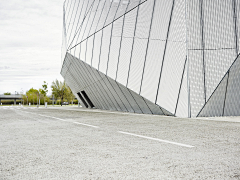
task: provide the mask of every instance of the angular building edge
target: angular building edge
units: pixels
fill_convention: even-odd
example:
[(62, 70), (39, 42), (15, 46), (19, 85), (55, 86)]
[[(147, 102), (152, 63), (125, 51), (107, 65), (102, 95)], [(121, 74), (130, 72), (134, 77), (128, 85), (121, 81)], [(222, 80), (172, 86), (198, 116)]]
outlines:
[(157, 105), (143, 97), (116, 81), (92, 67), (83, 61), (75, 57), (69, 53), (66, 54), (62, 68), (61, 73), (67, 84), (71, 89), (74, 94), (81, 103), (82, 106), (86, 108), (94, 108), (106, 110), (118, 111), (135, 113), (146, 114), (153, 114), (160, 115), (175, 116), (165, 109)]
[(199, 113), (197, 117), (203, 117), (224, 116), (240, 116), (240, 57), (238, 54), (238, 56), (233, 63), (222, 79), (219, 84), (214, 91)]

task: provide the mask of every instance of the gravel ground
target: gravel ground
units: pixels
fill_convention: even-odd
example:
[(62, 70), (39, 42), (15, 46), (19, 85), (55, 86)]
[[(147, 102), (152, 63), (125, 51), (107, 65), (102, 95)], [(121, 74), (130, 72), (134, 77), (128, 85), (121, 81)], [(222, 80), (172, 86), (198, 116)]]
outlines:
[[(236, 179), (240, 179), (240, 117), (228, 118), (191, 119), (170, 117), (109, 112), (96, 110), (86, 110), (74, 107), (48, 108), (6, 107), (0, 107), (0, 179), (120, 179)], [(183, 146), (175, 143), (182, 143), (190, 147)], [(160, 142), (165, 139), (168, 142)]]

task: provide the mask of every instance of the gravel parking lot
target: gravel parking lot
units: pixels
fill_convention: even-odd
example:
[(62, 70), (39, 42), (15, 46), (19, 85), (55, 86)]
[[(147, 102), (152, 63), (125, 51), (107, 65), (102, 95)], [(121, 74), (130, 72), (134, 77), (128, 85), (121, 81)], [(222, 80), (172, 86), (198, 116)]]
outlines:
[(68, 106), (68, 107), (31, 108), (27, 107), (0, 107), (0, 179), (240, 179), (240, 117), (216, 118), (203, 118), (193, 119), (159, 116), (100, 111)]

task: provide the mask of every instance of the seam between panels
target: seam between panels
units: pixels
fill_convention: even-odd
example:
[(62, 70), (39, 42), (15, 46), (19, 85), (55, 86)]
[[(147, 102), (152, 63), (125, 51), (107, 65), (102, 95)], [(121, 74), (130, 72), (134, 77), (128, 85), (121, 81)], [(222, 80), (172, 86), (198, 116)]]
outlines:
[[(133, 37), (132, 47), (130, 56), (130, 60), (129, 64), (128, 73), (126, 87), (128, 86), (129, 75), (131, 66), (132, 57), (134, 45), (135, 39), (136, 29), (138, 20), (139, 6), (137, 8), (137, 12), (135, 22), (134, 32)], [(139, 1), (140, 3), (140, 0)]]
[(181, 91), (182, 84), (184, 75), (185, 69), (187, 59), (187, 55), (186, 57), (183, 70), (182, 76), (180, 84), (178, 96), (175, 108), (174, 115), (175, 116), (177, 111), (179, 99)]
[[(85, 1), (83, 1), (82, 7), (81, 6), (80, 14), (78, 19), (78, 21), (76, 25), (75, 32), (74, 33), (75, 34), (72, 41), (73, 41), (77, 32), (78, 24), (79, 24), (80, 18), (81, 16), (83, 11), (84, 3)], [(84, 21), (85, 19), (85, 16), (84, 15), (83, 22), (81, 23), (79, 28), (81, 28)], [(69, 41), (71, 36), (69, 36)], [(67, 47), (67, 50), (69, 47)], [(74, 51), (74, 54), (75, 54), (75, 51)], [(88, 6), (88, 3), (87, 6)], [(72, 44), (72, 42), (71, 43)], [(80, 0), (79, 0), (80, 1)], [(85, 14), (84, 14), (85, 15)]]
[(160, 106), (156, 104), (162, 112), (164, 114), (162, 115), (166, 115)]
[[(115, 80), (114, 80), (120, 90), (124, 96), (128, 103), (132, 109), (135, 114), (135, 111), (133, 107), (126, 96), (123, 92), (119, 85), (117, 81), (118, 70), (120, 57), (122, 44), (123, 34), (124, 27), (125, 23), (126, 12), (129, 6), (129, 2), (128, 4), (125, 11), (124, 15), (120, 17), (123, 17), (123, 21), (120, 40), (120, 45), (118, 55), (118, 60), (117, 64), (116, 75)], [(136, 100), (135, 102), (137, 103)]]
[[(104, 97), (103, 100), (107, 105), (109, 109), (110, 109), (108, 105), (109, 104), (110, 104), (104, 93), (102, 92), (102, 88), (99, 88), (98, 84), (98, 83), (93, 83), (94, 87), (95, 85), (98, 86), (98, 89), (100, 89), (101, 93)], [(86, 75), (87, 74), (91, 74), (90, 75), (93, 80), (93, 82), (95, 82), (93, 77), (91, 73), (87, 70), (86, 69), (88, 68), (84, 68), (82, 69), (86, 72), (87, 71)], [(86, 66), (84, 62), (80, 63), (84, 65), (83, 66), (87, 67)], [(101, 81), (99, 81), (99, 86), (100, 84), (102, 87)], [(107, 103), (105, 102), (107, 101)], [(106, 98), (106, 101), (105, 100)]]
[[(95, 42), (96, 32), (98, 25), (102, 16), (103, 11), (105, 6), (106, 0), (105, 0), (103, 6), (100, 16), (96, 25), (96, 27), (94, 31), (95, 33), (94, 32), (93, 45), (92, 52), (91, 65), (92, 67), (93, 54), (95, 46)], [(100, 47), (101, 49), (101, 44)]]
[[(101, 40), (100, 49), (99, 58), (98, 67), (98, 71), (99, 69), (101, 55), (102, 45), (103, 34), (103, 30), (102, 32)], [(112, 1), (110, 6), (106, 17), (104, 23), (105, 24), (109, 14), (112, 4)], [(104, 81), (103, 79), (103, 81), (105, 85), (105, 88), (106, 86), (109, 92), (110, 92), (113, 97), (114, 97), (108, 87)], [(116, 100), (115, 100), (118, 105), (120, 108), (121, 110), (121, 108), (117, 102)], [(116, 111), (117, 109), (113, 102), (112, 102), (115, 107)], [(99, 75), (101, 74), (97, 71), (97, 72)], [(112, 99), (110, 98), (109, 98), (110, 100)]]
[[(103, 89), (104, 92), (104, 88), (102, 83), (101, 82), (104, 82), (106, 88), (106, 85), (104, 81), (104, 78), (102, 78), (102, 79), (98, 81), (99, 83), (102, 87), (102, 88), (99, 88), (105, 98), (108, 103), (106, 104), (110, 105), (110, 104), (104, 93), (103, 94), (102, 89)], [(109, 99), (112, 103), (115, 108), (116, 109), (117, 109), (112, 100), (111, 99), (110, 97)], [(92, 74), (96, 77), (94, 73), (91, 74), (88, 70), (87, 70), (91, 77), (92, 77), (93, 79)], [(86, 64), (83, 62), (82, 62), (84, 65), (86, 68)], [(99, 73), (99, 77), (102, 77), (100, 75)], [(111, 109), (110, 106), (109, 107), (108, 105), (109, 109)], [(96, 82), (97, 87), (98, 85)], [(92, 69), (91, 69), (92, 71), (94, 70)], [(105, 92), (107, 93), (106, 90)], [(96, 72), (98, 72), (97, 70)]]
[[(69, 74), (72, 76), (72, 75), (69, 70), (71, 65), (72, 65), (72, 61), (73, 61), (71, 57), (66, 57), (70, 62), (69, 67), (68, 65), (68, 70), (66, 74), (68, 73)], [(77, 82), (76, 79), (75, 81)], [(78, 74), (78, 73), (77, 72), (77, 74)], [(75, 78), (74, 77), (74, 79), (75, 79)], [(78, 90), (78, 87), (77, 88)]]
[[(85, 28), (84, 27), (82, 38), (83, 38), (86, 31), (87, 25), (88, 25), (91, 13), (91, 12), (90, 13), (87, 20)], [(79, 58), (81, 61), (81, 47), (82, 43), (80, 44), (79, 45), (80, 50), (79, 54)], [(77, 36), (77, 41), (81, 32), (80, 30), (78, 37)], [(92, 5), (90, 9), (92, 10), (89, 10), (92, 11), (93, 6)], [(84, 61), (86, 62), (86, 56), (85, 57)], [(84, 53), (86, 55), (86, 49)], [(87, 40), (86, 43), (87, 45)]]
[(132, 94), (130, 89), (126, 87), (132, 97), (136, 103), (142, 113), (143, 114), (144, 114), (142, 109), (141, 108)]
[(149, 45), (151, 32), (153, 19), (154, 17), (153, 18), (155, 9), (155, 4), (156, 0), (154, 0), (152, 13), (150, 25), (149, 30), (148, 38), (146, 50), (144, 64), (142, 72), (141, 84), (140, 85), (139, 96), (141, 94), (142, 84), (145, 70), (145, 66), (148, 52)]
[(158, 94), (160, 85), (162, 72), (165, 58), (165, 56), (167, 45), (168, 40), (169, 32), (171, 25), (172, 16), (175, 2), (175, 0), (173, 0), (171, 12), (169, 20), (168, 29), (166, 39), (165, 48), (164, 46), (164, 51), (163, 55), (161, 68), (160, 72), (158, 85), (157, 92), (155, 100), (155, 105), (156, 103), (158, 98)]
[(65, 65), (65, 61), (67, 54), (67, 53), (66, 51), (62, 65), (61, 71), (60, 74), (62, 71), (64, 63)]
[(232, 0), (233, 15), (233, 19), (234, 31), (235, 34), (234, 34), (236, 49), (236, 55), (238, 55), (238, 33), (237, 20), (237, 16), (236, 11), (237, 11), (236, 7), (237, 9), (236, 4), (236, 0)]
[[(105, 85), (105, 86), (108, 90), (114, 99), (119, 108), (122, 110), (122, 109), (117, 101), (112, 93), (104, 80), (104, 77), (103, 80), (102, 80)], [(113, 105), (114, 105), (117, 111), (117, 109), (118, 109), (115, 105), (114, 102)], [(109, 99), (113, 102), (113, 100), (109, 97)], [(100, 76), (100, 72), (97, 71), (97, 72)], [(107, 77), (106, 79), (108, 80)], [(106, 75), (105, 76), (106, 78)], [(111, 86), (111, 83), (110, 84)], [(106, 93), (107, 93), (107, 92), (106, 91)]]
[[(126, 110), (128, 111), (128, 110), (122, 100), (119, 95), (115, 89), (112, 85), (110, 81), (111, 80), (109, 80), (107, 75), (105, 75), (106, 79), (109, 81), (109, 85), (110, 84), (117, 95), (118, 97), (121, 101)], [(121, 109), (122, 109), (117, 101), (114, 96), (113, 96), (120, 108)], [(112, 94), (112, 93), (111, 92), (111, 94)]]
[[(81, 73), (81, 78), (82, 76), (84, 80), (85, 78), (85, 84), (87, 80), (86, 80), (84, 75), (82, 75), (82, 74), (79, 70), (80, 75)], [(95, 86), (95, 87), (97, 90), (101, 88), (98, 87), (97, 89), (96, 86), (98, 86), (97, 82), (95, 85), (93, 82), (93, 86)], [(79, 67), (81, 66), (82, 67), (80, 64), (79, 62), (79, 64), (75, 62), (75, 65)], [(83, 70), (87, 76), (87, 74), (85, 68), (83, 68)], [(87, 88), (88, 86), (89, 85), (85, 85), (85, 87), (83, 89)], [(110, 104), (108, 103), (110, 102), (106, 103), (103, 97), (103, 101), (107, 104)], [(102, 93), (101, 93), (101, 94), (105, 95)], [(103, 106), (105, 107), (104, 104)], [(82, 69), (81, 67), (80, 69)], [(105, 96), (104, 95), (104, 97), (105, 97)], [(106, 98), (106, 100), (107, 100), (107, 99)]]
[(227, 95), (228, 85), (229, 78), (230, 74), (230, 70), (228, 73), (228, 74), (226, 86), (225, 93), (224, 101), (223, 105), (223, 109), (222, 116), (224, 116), (225, 110), (225, 104)]
[[(79, 96), (80, 101), (79, 99), (80, 103), (84, 104), (85, 108), (87, 108), (83, 102), (80, 98)], [(69, 79), (65, 77), (65, 79), (71, 82), (71, 83), (73, 82)], [(68, 76), (69, 74), (71, 76), (70, 72), (68, 72)], [(76, 92), (76, 94), (77, 94), (77, 93)]]
[(136, 6), (131, 9), (126, 13), (125, 13), (117, 18), (113, 20), (113, 21), (108, 24), (103, 26), (104, 27), (98, 30), (94, 33), (92, 34), (88, 37), (83, 40), (70, 48), (69, 49), (70, 45), (68, 48), (68, 50), (70, 50), (77, 46), (77, 45), (81, 43), (92, 36), (96, 33), (97, 33), (102, 30), (106, 27), (110, 25), (117, 20), (122, 17), (126, 14), (132, 11), (133, 10), (147, 1), (149, 0), (144, 0), (144, 1), (140, 3)]
[[(151, 109), (146, 102), (144, 98), (140, 95), (141, 93), (142, 84), (144, 75), (146, 61), (147, 57), (147, 54), (149, 46), (151, 32), (153, 19), (154, 17), (153, 18), (155, 10), (155, 6), (156, 0), (154, 0), (152, 12), (151, 20), (149, 28), (149, 31), (148, 38), (145, 39), (148, 39), (146, 51), (145, 56), (144, 64), (142, 72), (142, 75), (140, 87), (139, 94), (142, 98), (148, 108), (153, 115), (153, 113)], [(135, 31), (134, 34), (134, 38), (136, 38), (135, 35)], [(162, 112), (164, 114), (161, 108), (160, 109)], [(132, 59), (132, 54), (131, 57)], [(138, 10), (139, 12), (139, 9)], [(128, 75), (129, 77), (129, 74)]]
[[(72, 44), (75, 39), (76, 35), (78, 34), (77, 40), (78, 40), (82, 27), (83, 23), (84, 23), (86, 18), (88, 15), (89, 11), (92, 11), (89, 9), (91, 9), (93, 4), (95, 0), (94, 0), (88, 10), (89, 1), (88, 1), (85, 13), (84, 12), (84, 16), (79, 28), (78, 29), (78, 25), (80, 18), (79, 18), (75, 31), (75, 33), (71, 42), (67, 48), (69, 50), (70, 50), (73, 48), (69, 49), (69, 48)], [(78, 33), (79, 31), (79, 35)]]
[[(84, 76), (80, 73), (82, 72), (80, 72), (76, 69), (76, 72), (79, 76), (79, 72), (81, 75), (82, 79), (84, 79), (83, 81), (85, 84), (85, 88), (84, 86), (82, 89), (86, 89), (87, 86), (86, 86), (86, 82), (85, 82), (84, 81), (86, 81)], [(98, 98), (94, 95), (96, 94), (91, 93), (94, 94), (92, 95), (96, 97), (95, 98), (98, 102)], [(76, 61), (75, 64), (77, 67)], [(90, 87), (89, 89), (91, 89)], [(74, 61), (74, 60), (73, 59), (73, 61)], [(76, 82), (77, 82), (77, 81), (76, 80)], [(91, 90), (91, 92), (92, 92), (92, 91)], [(102, 105), (101, 104), (101, 106), (102, 106)]]
[[(66, 0), (64, 1), (64, 5), (66, 8), (64, 9), (67, 9), (68, 5), (68, 2), (70, 1)], [(67, 4), (66, 5), (66, 3), (67, 3)]]
[(152, 114), (153, 114), (152, 110), (150, 108), (143, 97), (140, 95), (145, 103)]
[[(69, 13), (69, 9), (70, 10), (72, 5), (72, 1), (71, 0), (70, 5), (68, 11)], [(69, 17), (69, 14), (66, 18), (67, 21)], [(67, 9), (66, 8), (66, 10), (67, 10)]]
[[(88, 17), (86, 25), (83, 32), (82, 38), (82, 40), (86, 32), (86, 30), (88, 26), (91, 15), (93, 8), (93, 6), (91, 6), (90, 10), (91, 8), (90, 13)], [(87, 44), (88, 38), (86, 41), (86, 46)], [(86, 61), (86, 56), (85, 57), (85, 63)], [(86, 51), (85, 50), (85, 55), (86, 55)], [(96, 10), (95, 14), (96, 16), (96, 12), (97, 12)], [(91, 24), (90, 29), (92, 25), (93, 24)], [(81, 50), (81, 46), (80, 44), (80, 48)], [(77, 41), (79, 37), (79, 36), (78, 36)], [(78, 34), (80, 35), (80, 33)], [(94, 17), (95, 17), (95, 16), (94, 15)], [(90, 21), (90, 23), (91, 23), (91, 22)]]
[[(93, 18), (91, 25), (89, 29), (88, 35), (87, 35), (88, 37), (91, 31), (92, 27), (92, 26), (94, 22), (96, 15), (98, 11), (98, 7), (99, 7), (100, 2), (99, 0), (96, 11)], [(86, 41), (86, 46), (85, 59), (87, 56), (87, 46), (89, 37)], [(92, 65), (92, 56), (91, 58), (91, 67)], [(93, 53), (92, 51), (92, 55), (93, 57)], [(98, 23), (97, 22), (97, 24), (98, 24)], [(95, 39), (95, 36), (94, 37)], [(93, 43), (94, 45), (94, 42)], [(93, 50), (93, 47), (92, 48)]]
[[(100, 108), (100, 106), (96, 97), (93, 95), (95, 97), (94, 100), (93, 99), (95, 106), (97, 104)], [(70, 73), (72, 75), (72, 79), (73, 77), (77, 83), (76, 78), (74, 78), (74, 76)], [(89, 91), (92, 95), (93, 93), (91, 92), (93, 91), (89, 89)], [(81, 92), (79, 91), (78, 91), (79, 93)], [(88, 102), (87, 104), (89, 105)], [(90, 105), (89, 107), (91, 107)], [(85, 99), (85, 98), (84, 97), (84, 99)], [(96, 100), (96, 101), (95, 102), (95, 100)]]
[[(127, 86), (128, 86), (128, 82), (130, 70), (131, 63), (133, 50), (134, 45), (134, 41), (135, 37), (137, 24), (138, 18), (139, 9), (140, 3), (137, 7), (136, 5), (137, 9), (137, 12), (135, 21), (134, 32), (132, 46), (130, 57), (130, 59), (128, 71), (128, 75), (127, 80), (126, 87), (135, 101), (142, 113), (144, 114), (143, 111), (139, 105), (136, 100)], [(142, 0), (139, 0), (139, 4), (140, 2)]]
[(120, 43), (119, 51), (118, 58), (117, 67), (115, 81), (117, 80), (118, 70), (119, 62), (121, 51), (122, 44), (123, 34), (125, 22), (126, 12), (128, 8), (129, 4), (128, 4), (126, 8), (125, 14), (123, 16), (123, 20), (122, 29)]
[[(119, 95), (116, 90), (111, 83), (107, 75), (108, 69), (109, 60), (110, 56), (111, 44), (112, 38), (112, 34), (114, 25), (112, 22), (111, 26), (112, 25), (111, 29), (111, 33), (109, 46), (108, 57), (107, 65), (106, 74), (105, 76), (109, 82), (109, 84), (110, 84), (117, 95), (118, 97), (121, 101), (126, 110), (128, 111), (127, 107), (125, 105)], [(115, 19), (117, 12), (119, 8), (119, 6), (121, 2), (120, 0), (115, 14), (113, 19)], [(116, 101), (115, 97), (114, 98)], [(120, 106), (118, 103), (117, 104)], [(121, 106), (120, 108), (122, 109)]]
[(157, 104), (154, 104), (158, 107), (160, 107), (158, 108), (162, 111), (163, 115), (169, 116), (167, 114), (166, 115), (162, 109), (162, 107)]
[[(68, 79), (68, 81), (72, 82), (74, 85), (73, 81), (74, 83), (74, 79), (76, 83), (76, 80), (70, 71), (68, 73), (71, 79), (72, 77), (73, 80)], [(83, 103), (84, 105), (86, 109), (87, 108), (88, 108), (85, 104), (85, 103), (84, 103), (83, 102), (81, 99), (80, 99), (82, 103)], [(78, 85), (77, 88), (78, 90)]]
[(189, 16), (188, 18), (189, 14), (188, 15), (189, 8), (187, 0), (185, 0), (185, 31), (186, 33), (185, 37), (186, 45), (185, 50), (186, 50), (187, 66), (186, 72), (187, 74), (187, 117), (190, 117), (190, 92), (189, 87), (190, 87), (189, 70), (189, 62), (190, 64), (189, 59)]
[[(100, 47), (99, 60), (98, 67), (98, 71), (99, 69), (101, 58), (102, 50), (102, 46), (103, 34), (104, 36), (103, 31), (105, 29), (102, 29), (102, 33)], [(110, 10), (112, 6), (112, 2), (114, 1), (112, 1), (109, 8), (108, 12), (103, 25), (104, 26), (107, 20)], [(81, 42), (80, 41), (80, 43), (81, 43)]]
[(205, 106), (211, 98), (215, 92), (216, 91), (223, 80), (231, 69), (240, 56), (240, 52), (236, 58), (227, 71), (218, 84), (215, 89), (212, 93), (208, 100), (207, 101), (203, 106), (199, 112), (196, 117), (198, 117), (201, 112)]
[[(77, 14), (79, 8), (80, 0), (79, 0), (78, 5), (76, 11), (76, 12), (73, 23), (69, 36), (69, 39), (71, 37), (73, 28), (74, 26)], [(81, 11), (80, 14), (81, 16)], [(82, 9), (81, 10), (82, 12)]]
[[(123, 110), (117, 101), (107, 85), (104, 80), (104, 77), (102, 80), (106, 86), (104, 87), (107, 87), (108, 91), (110, 92), (116, 103), (122, 111), (123, 111)], [(99, 59), (98, 69), (99, 71), (100, 60), (101, 62), (101, 57), (102, 43), (103, 36), (103, 32), (102, 30), (101, 45)], [(112, 6), (112, 1), (109, 9), (108, 12), (108, 13), (105, 20), (104, 24), (105, 24), (107, 19), (109, 15), (110, 10)], [(112, 85), (108, 79), (106, 75), (105, 76), (109, 82), (110, 85), (112, 86)], [(112, 87), (114, 90), (114, 91), (116, 90)], [(100, 75), (100, 74), (98, 71), (99, 75)], [(116, 107), (115, 107), (116, 109), (118, 108)], [(118, 95), (117, 92), (116, 94)], [(115, 106), (114, 103), (113, 105)], [(126, 106), (125, 108), (127, 109)]]
[[(128, 103), (132, 109), (135, 114), (135, 111), (128, 99), (123, 92), (118, 83), (116, 80), (114, 80), (120, 90), (124, 96)], [(127, 108), (127, 110), (128, 110), (128, 109)]]
[[(100, 64), (101, 60), (102, 48), (103, 32), (104, 28), (103, 30), (102, 28), (102, 33), (100, 47), (99, 57), (98, 66), (98, 71), (99, 69)], [(103, 25), (103, 27), (106, 22), (108, 17), (108, 15), (112, 6), (112, 1), (106, 17)], [(80, 41), (80, 43), (81, 43), (81, 42)]]
[(69, 28), (69, 27), (71, 23), (72, 17), (74, 10), (75, 4), (77, 0), (75, 0), (74, 3), (71, 15), (69, 21), (69, 22), (67, 29), (67, 33)]
[(202, 8), (203, 4), (203, 0), (199, 0), (200, 12), (200, 16), (201, 30), (201, 34), (202, 38), (201, 36), (202, 42), (201, 40), (202, 46), (202, 50), (203, 56), (202, 54), (203, 64), (202, 70), (203, 72), (204, 88), (204, 100), (206, 104), (206, 84), (205, 75), (206, 77), (205, 72), (205, 51), (204, 53), (205, 49), (204, 51), (205, 47), (204, 34), (204, 21), (203, 6)]
[[(72, 44), (74, 41), (75, 39), (77, 44), (78, 39), (82, 29), (84, 23), (86, 18), (87, 18), (87, 17), (90, 11), (91, 13), (93, 6), (93, 5), (95, 1), (96, 0), (93, 0), (93, 1), (90, 7), (89, 8), (88, 10), (89, 1), (88, 1), (85, 13), (84, 14), (83, 19), (81, 23), (79, 28), (78, 29), (78, 24), (80, 19), (79, 17), (78, 21), (75, 31), (73, 38), (67, 49), (70, 50), (73, 48), (69, 49)], [(76, 35), (78, 34), (78, 36)], [(77, 36), (77, 39), (76, 37)]]
[[(114, 26), (114, 22), (113, 24), (112, 22), (111, 27), (112, 25), (111, 30), (110, 40), (108, 54), (107, 66), (106, 70), (106, 74), (107, 76), (108, 68), (109, 61), (110, 55), (111, 46), (112, 40), (112, 34)], [(119, 8), (119, 6), (121, 2), (120, 0), (115, 14), (113, 19), (115, 19), (117, 12)]]

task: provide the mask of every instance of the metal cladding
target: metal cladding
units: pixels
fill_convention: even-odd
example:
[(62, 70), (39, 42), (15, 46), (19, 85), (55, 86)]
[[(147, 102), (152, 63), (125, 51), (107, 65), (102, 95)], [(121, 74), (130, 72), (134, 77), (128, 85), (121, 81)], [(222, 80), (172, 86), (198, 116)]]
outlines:
[(239, 52), (240, 18), (240, 0), (223, 0), (219, 1), (201, 0), (65, 0), (63, 8), (63, 33), (62, 56), (62, 75), (78, 99), (83, 107), (149, 114), (156, 114), (178, 116), (183, 117), (240, 115), (240, 61), (238, 57)]

